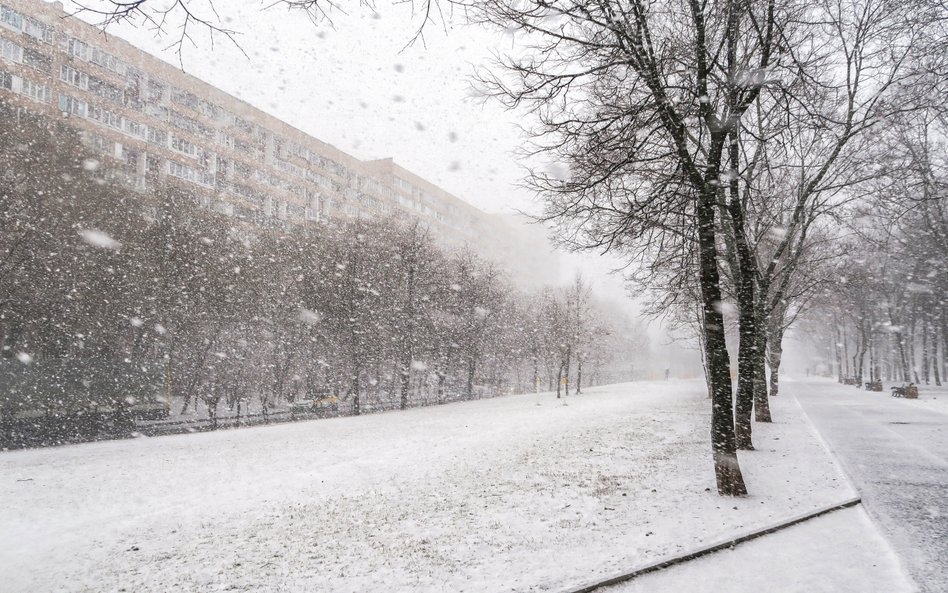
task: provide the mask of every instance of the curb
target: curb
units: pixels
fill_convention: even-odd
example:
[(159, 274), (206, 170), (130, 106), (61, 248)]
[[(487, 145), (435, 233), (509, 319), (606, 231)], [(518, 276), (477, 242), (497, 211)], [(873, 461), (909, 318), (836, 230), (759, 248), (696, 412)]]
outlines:
[(836, 511), (852, 507), (861, 503), (861, 497), (857, 496), (839, 503), (824, 507), (786, 520), (774, 525), (756, 530), (702, 547), (682, 555), (672, 557), (646, 564), (628, 571), (581, 587), (562, 590), (561, 593), (591, 593), (601, 588), (622, 583), (646, 574), (657, 571), (707, 555), (734, 547), (740, 544), (784, 529), (827, 514)]

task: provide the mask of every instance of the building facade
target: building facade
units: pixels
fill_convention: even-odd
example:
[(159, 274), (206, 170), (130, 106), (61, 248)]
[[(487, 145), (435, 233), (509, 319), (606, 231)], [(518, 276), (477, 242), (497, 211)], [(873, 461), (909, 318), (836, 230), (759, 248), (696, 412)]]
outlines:
[(186, 184), (204, 206), (258, 225), (298, 225), (321, 221), (382, 217), (400, 213), (420, 219), (440, 243), (453, 247), (467, 245), (489, 257), (523, 250), (514, 239), (518, 234), (497, 217), (487, 214), (388, 159), (364, 162), (291, 126), (282, 121), (81, 20), (66, 15), (61, 4), (30, 0), (0, 0), (0, 96), (19, 108), (53, 118), (64, 118), (79, 132), (85, 144), (102, 155), (108, 175), (133, 190), (143, 192), (170, 179)]

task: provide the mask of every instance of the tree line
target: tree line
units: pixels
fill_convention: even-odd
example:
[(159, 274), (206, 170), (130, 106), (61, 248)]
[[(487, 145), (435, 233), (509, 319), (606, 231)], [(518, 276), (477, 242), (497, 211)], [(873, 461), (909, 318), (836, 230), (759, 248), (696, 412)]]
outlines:
[[(712, 411), (710, 440), (718, 491), (727, 496), (747, 493), (736, 451), (753, 448), (753, 422), (770, 422), (769, 397), (777, 394), (783, 335), (790, 326), (825, 295), (833, 274), (829, 263), (845, 256), (839, 236), (855, 204), (876, 204), (866, 194), (896, 166), (886, 153), (889, 128), (903, 117), (944, 108), (948, 30), (944, 3), (930, 0), (855, 0), (847, 3), (768, 0), (762, 2), (675, 0), (659, 5), (645, 0), (581, 2), (573, 0), (425, 0), (420, 34), (444, 4), (461, 6), (463, 18), (515, 37), (517, 42), (477, 75), (483, 93), (522, 113), (532, 140), (528, 155), (537, 165), (527, 180), (544, 204), (543, 220), (555, 226), (562, 243), (572, 248), (610, 251), (625, 259), (632, 283), (648, 297), (654, 311), (693, 331), (701, 346)], [(100, 13), (106, 22), (128, 19), (145, 24), (154, 13), (190, 21), (193, 13), (141, 2), (131, 11), (108, 8)], [(737, 326), (737, 389), (733, 389), (727, 333)], [(327, 3), (280, 1), (319, 20)], [(219, 32), (222, 21), (207, 10), (199, 23)], [(903, 306), (892, 306), (895, 316), (903, 315)]]
[[(163, 361), (167, 386), (182, 414), (202, 401), (213, 423), (223, 406), (245, 410), (251, 405), (265, 416), (275, 407), (296, 401), (330, 398), (346, 413), (551, 389), (580, 392), (582, 387), (602, 380), (629, 380), (628, 373), (617, 372), (613, 361), (629, 359), (640, 346), (632, 326), (593, 297), (590, 285), (580, 278), (569, 288), (524, 289), (516, 286), (500, 267), (469, 250), (447, 251), (416, 220), (401, 218), (328, 222), (292, 228), (258, 227), (201, 207), (185, 185), (167, 185), (146, 196), (109, 181), (109, 166), (83, 148), (74, 132), (59, 124), (8, 111), (4, 120), (0, 193), (0, 342), (4, 359), (26, 365), (45, 360), (110, 360), (142, 365)], [(7, 395), (2, 412), (7, 418), (37, 403)], [(55, 412), (79, 402), (43, 399)]]
[(880, 139), (886, 150), (885, 173), (877, 177), (864, 193), (864, 199), (852, 208), (851, 215), (840, 227), (845, 237), (846, 252), (832, 263), (828, 282), (816, 301), (810, 330), (825, 347), (826, 356), (839, 381), (859, 385), (884, 381), (940, 385), (946, 376), (948, 327), (948, 268), (948, 146), (945, 141), (948, 130), (948, 112), (941, 107), (907, 113), (894, 122)]

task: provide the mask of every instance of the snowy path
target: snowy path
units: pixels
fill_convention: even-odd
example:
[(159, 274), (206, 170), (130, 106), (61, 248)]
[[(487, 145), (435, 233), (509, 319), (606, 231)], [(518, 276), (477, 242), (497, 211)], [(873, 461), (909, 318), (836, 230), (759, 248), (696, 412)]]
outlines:
[(601, 593), (654, 593), (658, 592), (723, 593), (774, 592), (787, 593), (908, 593), (915, 588), (901, 572), (895, 554), (862, 508), (858, 507), (839, 511), (712, 555), (704, 557), (606, 589)]
[(671, 382), (603, 386), (561, 405), (553, 397), (515, 396), (384, 414), (218, 432), (110, 442), (0, 454), (0, 561), (3, 593), (47, 591), (103, 593), (231, 590), (260, 592), (371, 591), (525, 591), (560, 590), (822, 506), (853, 494), (792, 400), (774, 402), (778, 421), (757, 431), (758, 450), (741, 457), (752, 495), (742, 500), (723, 499), (714, 494), (708, 447), (709, 409), (702, 382)]
[(864, 505), (896, 548), (905, 565), (924, 592), (943, 593), (948, 590), (948, 409), (939, 404), (939, 400), (948, 400), (948, 394), (943, 393), (936, 401), (924, 389), (920, 401), (893, 398), (887, 393), (868, 392), (830, 382), (787, 383), (787, 389), (796, 396), (833, 451), (837, 454), (863, 496)]

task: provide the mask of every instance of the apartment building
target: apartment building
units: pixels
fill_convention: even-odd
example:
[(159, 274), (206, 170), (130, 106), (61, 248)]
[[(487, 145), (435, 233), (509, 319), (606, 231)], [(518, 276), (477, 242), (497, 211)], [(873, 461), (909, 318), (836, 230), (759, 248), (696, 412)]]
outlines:
[(22, 109), (69, 121), (88, 146), (102, 155), (108, 175), (133, 190), (143, 191), (170, 178), (189, 186), (204, 206), (255, 224), (289, 226), (313, 222), (377, 217), (400, 213), (420, 219), (440, 242), (450, 246), (469, 245), (488, 256), (510, 254), (514, 232), (496, 217), (490, 216), (388, 159), (365, 162), (335, 148), (129, 44), (65, 13), (62, 4), (30, 0), (0, 0), (0, 96)]

